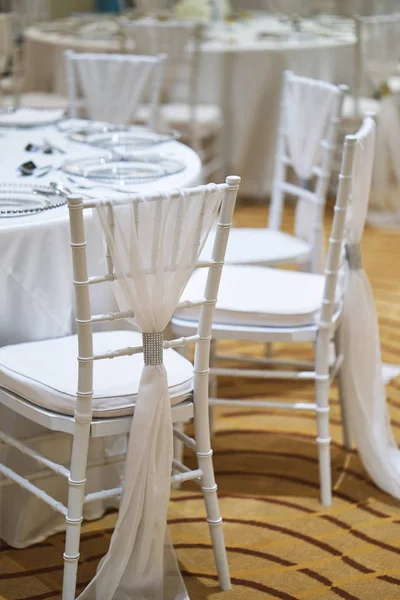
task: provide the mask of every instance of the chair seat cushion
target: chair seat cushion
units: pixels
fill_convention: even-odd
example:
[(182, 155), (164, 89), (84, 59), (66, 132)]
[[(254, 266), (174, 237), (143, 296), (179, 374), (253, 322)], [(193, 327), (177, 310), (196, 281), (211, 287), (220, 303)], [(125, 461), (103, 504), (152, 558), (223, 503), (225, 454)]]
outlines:
[[(184, 103), (169, 103), (161, 106), (161, 122), (169, 128), (177, 129), (184, 135), (189, 135), (189, 127), (192, 123), (192, 117), (189, 105)], [(213, 134), (221, 128), (223, 122), (221, 112), (219, 107), (211, 104), (205, 104), (203, 105), (198, 105), (196, 109), (196, 122), (197, 134), (201, 137), (207, 137)], [(137, 111), (136, 118), (140, 123), (146, 123), (149, 116), (149, 109), (148, 105), (141, 105)]]
[[(77, 346), (77, 335), (67, 337), (3, 347), (0, 351), (0, 386), (43, 408), (65, 414), (74, 414), (78, 375)], [(143, 354), (139, 354), (119, 358), (94, 361), (94, 379), (93, 416), (97, 418), (128, 415), (132, 413), (136, 401), (143, 364)], [(164, 350), (164, 362), (167, 372), (171, 403), (176, 404), (193, 389), (193, 365), (174, 350)], [(107, 331), (93, 334), (94, 352), (120, 349), (125, 347), (142, 345), (142, 337), (140, 333), (129, 331)]]
[[(320, 275), (293, 271), (250, 266), (225, 266), (223, 270), (214, 319), (214, 324), (228, 324), (246, 326), (275, 327), (293, 327), (311, 325), (315, 324), (318, 318), (323, 295), (324, 283), (324, 277)], [(182, 296), (182, 300), (202, 297), (205, 281), (207, 274), (205, 269), (198, 269), (193, 274)], [(196, 309), (182, 309), (176, 312), (175, 316), (181, 319), (190, 320), (198, 316)]]
[(357, 118), (361, 124), (361, 119), (362, 115), (368, 112), (377, 113), (379, 110), (379, 101), (372, 98), (364, 97), (359, 97), (359, 115), (357, 115), (355, 108), (355, 101), (353, 96), (346, 95), (344, 99), (342, 113), (342, 118), (346, 119)]
[[(268, 265), (275, 265), (305, 262), (310, 255), (311, 249), (310, 244), (300, 239), (282, 232), (269, 229), (265, 227), (257, 228), (232, 228), (229, 236), (225, 262), (227, 264)], [(213, 230), (208, 238), (201, 257), (204, 260), (210, 258), (215, 237), (215, 231)]]

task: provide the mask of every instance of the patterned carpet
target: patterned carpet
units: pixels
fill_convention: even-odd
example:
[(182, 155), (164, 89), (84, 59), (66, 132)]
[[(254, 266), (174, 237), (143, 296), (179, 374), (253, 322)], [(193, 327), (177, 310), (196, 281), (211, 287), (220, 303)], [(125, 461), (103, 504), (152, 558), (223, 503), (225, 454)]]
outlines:
[[(318, 471), (314, 416), (310, 414), (223, 407), (216, 410), (214, 446), (215, 465), (232, 577), (232, 591), (224, 593), (219, 591), (201, 496), (193, 484), (187, 484), (181, 490), (172, 492), (169, 517), (172, 535), (191, 600), (252, 600), (276, 598), (284, 600), (306, 599), (321, 600), (394, 600), (400, 598), (400, 503), (379, 491), (368, 478), (355, 451), (347, 452), (342, 448), (341, 426), (336, 387), (331, 392), (332, 417), (331, 421), (334, 500), (331, 509), (322, 509), (318, 499)], [(364, 240), (364, 262), (372, 283), (378, 308), (382, 342), (383, 360), (388, 363), (400, 364), (400, 240), (398, 232), (368, 228)], [(61, 597), (63, 535), (59, 534), (36, 546), (21, 550), (4, 547), (0, 563), (0, 599), (5, 600), (53, 600)], [(224, 378), (220, 383), (220, 393), (225, 397), (287, 398), (292, 401), (312, 399), (312, 384), (296, 382), (234, 381)], [(116, 518), (115, 511), (98, 521), (84, 524), (79, 575), (79, 590), (83, 588), (95, 573), (96, 565), (106, 551)], [(389, 383), (387, 389), (394, 432), (400, 442), (400, 378)], [(237, 224), (260, 226), (266, 215), (262, 206), (238, 209)], [(298, 356), (311, 356), (311, 348), (304, 346), (295, 348)], [(288, 355), (288, 348), (276, 345), (273, 353), (282, 356)], [(247, 345), (246, 352), (263, 352), (258, 346)], [(235, 344), (229, 342), (224, 350), (235, 351)], [(290, 227), (292, 216), (289, 212), (284, 226)]]

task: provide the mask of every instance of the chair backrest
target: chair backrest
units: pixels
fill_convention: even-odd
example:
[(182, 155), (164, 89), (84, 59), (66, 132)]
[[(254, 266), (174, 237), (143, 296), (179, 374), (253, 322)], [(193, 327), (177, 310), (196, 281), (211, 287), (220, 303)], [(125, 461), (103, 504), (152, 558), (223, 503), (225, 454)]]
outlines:
[(374, 94), (380, 95), (385, 93), (389, 78), (396, 73), (396, 69), (400, 56), (400, 13), (382, 15), (362, 16), (355, 17), (356, 36), (357, 42), (355, 50), (356, 54), (354, 80), (355, 113), (360, 114), (360, 95), (365, 94), (370, 96)]
[[(68, 198), (76, 306), (76, 315), (79, 355), (78, 409), (91, 413), (91, 406), (84, 402), (92, 398), (93, 378), (93, 361), (141, 353), (142, 347), (118, 349), (98, 355), (93, 355), (93, 324), (135, 317), (140, 329), (151, 327), (146, 321), (145, 311), (152, 302), (156, 304), (159, 314), (153, 318), (164, 320), (164, 329), (176, 308), (201, 307), (198, 334), (194, 337), (164, 342), (164, 348), (182, 347), (191, 342), (196, 342), (195, 369), (203, 374), (208, 367), (212, 321), (230, 227), (240, 179), (232, 176), (222, 185), (210, 184), (194, 188), (144, 196), (135, 195), (126, 199), (106, 200), (101, 202), (84, 200), (78, 196)], [(89, 277), (83, 211), (94, 207), (105, 234), (107, 244), (106, 257), (106, 274)], [(100, 315), (92, 315), (89, 290), (91, 284), (113, 284), (120, 312)], [(179, 297), (195, 267), (209, 268), (204, 297), (179, 304)], [(211, 261), (199, 263), (198, 258), (217, 213), (219, 214), (216, 236)], [(197, 398), (202, 402), (207, 401), (207, 387), (200, 376)], [(132, 304), (137, 307), (133, 314)]]
[[(317, 265), (323, 254), (323, 218), (327, 192), (330, 179), (338, 129), (346, 86), (337, 86), (321, 81), (295, 75), (289, 71), (285, 71), (282, 91), (280, 119), (277, 143), (274, 178), (268, 227), (277, 231), (281, 226), (284, 196), (288, 194), (297, 197), (295, 225), (296, 236), (310, 242), (312, 246), (311, 270), (318, 271)], [(288, 167), (292, 167), (298, 178), (298, 183), (289, 182), (290, 173)]]
[(196, 135), (198, 128), (196, 127), (197, 117), (199, 74), (201, 46), (203, 37), (204, 26), (199, 23), (178, 20), (162, 21), (147, 18), (127, 23), (122, 29), (125, 40), (125, 47), (128, 52), (132, 46), (128, 44), (133, 43), (135, 52), (148, 55), (166, 54), (166, 64), (162, 95), (163, 101), (171, 99), (176, 95), (185, 99), (190, 111), (190, 137), (189, 142), (192, 148), (198, 149), (199, 145)]
[[(364, 120), (360, 129), (355, 135), (349, 135), (345, 137), (337, 197), (334, 210), (334, 216), (329, 243), (328, 255), (325, 272), (325, 282), (320, 319), (320, 324), (329, 326), (336, 312), (339, 292), (343, 292), (343, 271), (344, 261), (348, 262), (351, 268), (360, 268), (355, 264), (362, 259), (359, 247), (366, 217), (372, 173), (375, 129), (374, 120), (368, 115)], [(358, 212), (357, 217), (351, 212), (355, 210)]]
[(12, 0), (12, 9), (16, 16), (19, 31), (23, 31), (23, 28), (34, 22), (42, 20), (48, 20), (51, 16), (51, 0)]
[(145, 18), (126, 23), (122, 29), (125, 40), (125, 47), (129, 52), (132, 42), (134, 53), (152, 56), (162, 54), (167, 55), (163, 85), (163, 94), (166, 98), (173, 93), (174, 85), (186, 79), (190, 86), (193, 85), (193, 70), (196, 65), (196, 54), (201, 36), (202, 27), (192, 22), (175, 20), (167, 21), (160, 21), (150, 18)]
[[(78, 117), (82, 103), (88, 117), (92, 119), (122, 124), (126, 124), (132, 121), (149, 85), (151, 86), (150, 99), (151, 108), (148, 125), (155, 131), (158, 127), (160, 95), (162, 86), (165, 56), (136, 56), (121, 54), (106, 54), (76, 53), (71, 50), (65, 51), (68, 98), (68, 109), (70, 117)], [(79, 91), (83, 95), (83, 101), (79, 96)]]
[(7, 61), (11, 58), (13, 46), (12, 37), (12, 15), (8, 13), (0, 13), (0, 78), (4, 71), (7, 64)]

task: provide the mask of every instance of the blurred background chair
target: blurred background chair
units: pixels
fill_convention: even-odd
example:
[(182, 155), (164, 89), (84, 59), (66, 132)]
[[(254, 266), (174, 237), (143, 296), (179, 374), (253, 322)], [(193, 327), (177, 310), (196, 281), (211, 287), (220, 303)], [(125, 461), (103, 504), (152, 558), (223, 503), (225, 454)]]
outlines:
[(398, 70), (400, 51), (400, 13), (392, 14), (356, 17), (356, 53), (354, 83), (352, 94), (346, 96), (343, 108), (342, 136), (360, 126), (363, 115), (373, 112), (377, 114), (377, 150), (375, 156), (372, 206), (384, 214), (398, 213), (400, 209), (399, 195), (400, 191), (400, 119), (399, 115), (400, 81)]
[[(344, 272), (344, 248), (346, 213), (351, 196), (356, 194), (359, 189), (368, 191), (368, 172), (354, 174), (356, 151), (363, 160), (363, 139), (371, 139), (373, 153), (374, 130), (375, 126), (372, 119), (367, 119), (360, 132), (356, 135), (346, 137), (339, 181), (339, 186), (324, 275), (249, 266), (226, 266), (223, 271), (216, 307), (213, 329), (214, 351), (212, 358), (210, 374), (214, 377), (224, 376), (246, 378), (310, 380), (315, 382), (315, 402), (311, 403), (230, 398), (210, 397), (210, 405), (254, 407), (286, 410), (315, 411), (317, 419), (317, 441), (319, 457), (320, 491), (322, 504), (330, 506), (332, 500), (331, 479), (329, 417), (329, 388), (335, 377), (339, 375), (339, 390), (341, 394), (341, 367), (346, 358), (343, 354), (341, 325), (343, 310)], [(237, 340), (258, 343), (291, 343), (308, 342), (316, 344), (314, 361), (282, 360), (271, 358), (256, 358), (237, 353), (233, 357), (218, 353), (216, 343), (220, 340)], [(177, 335), (189, 335), (196, 331), (197, 313), (194, 309), (185, 313), (178, 310), (172, 320), (173, 333)], [(198, 269), (194, 273), (185, 291), (190, 297), (199, 295), (204, 284), (202, 270)], [(346, 420), (345, 398), (341, 395), (342, 413), (345, 445), (350, 448), (350, 436)], [(236, 368), (216, 366), (218, 358), (248, 365)], [(362, 204), (357, 206), (357, 210), (365, 212), (369, 197), (368, 193), (361, 195)], [(329, 345), (335, 340), (335, 359), (329, 363)], [(258, 362), (260, 368), (252, 368)], [(352, 262), (349, 268), (356, 268)], [(372, 147), (368, 143), (368, 153)]]
[(12, 15), (7, 13), (0, 13), (0, 108), (3, 102), (3, 94), (10, 89), (9, 81), (9, 77), (6, 79), (7, 74), (11, 67), (13, 52)]
[(146, 91), (150, 88), (150, 100), (147, 123), (150, 128), (157, 132), (159, 123), (159, 107), (163, 76), (165, 59), (164, 55), (154, 56), (144, 56), (132, 55), (77, 53), (70, 50), (65, 51), (68, 92), (68, 113), (70, 117), (84, 116), (91, 119), (120, 124), (127, 124), (132, 122)]
[[(166, 74), (164, 81), (162, 97), (161, 120), (166, 127), (178, 130), (181, 135), (181, 141), (188, 144), (199, 153), (202, 161), (204, 180), (218, 177), (223, 166), (222, 143), (223, 118), (220, 106), (198, 102), (199, 63), (203, 33), (203, 26), (194, 23), (177, 21), (157, 21), (150, 18), (131, 22), (123, 27), (127, 51), (133, 46), (136, 53), (148, 55), (166, 54)], [(149, 108), (145, 105), (139, 108), (138, 116), (139, 122), (146, 122)], [(174, 101), (178, 95), (184, 101)]]
[[(275, 156), (275, 170), (268, 225), (264, 227), (250, 228), (233, 228), (229, 239), (226, 257), (227, 264), (240, 264), (277, 266), (286, 264), (301, 265), (311, 271), (321, 273), (324, 266), (324, 253), (323, 222), (326, 196), (331, 175), (332, 164), (343, 99), (344, 88), (309, 78), (299, 77), (290, 72), (286, 72), (283, 85), (279, 131)], [(284, 202), (288, 194), (297, 200), (294, 236), (281, 231)], [(206, 245), (203, 256), (208, 256), (211, 248)], [(294, 170), (295, 183), (291, 182)]]

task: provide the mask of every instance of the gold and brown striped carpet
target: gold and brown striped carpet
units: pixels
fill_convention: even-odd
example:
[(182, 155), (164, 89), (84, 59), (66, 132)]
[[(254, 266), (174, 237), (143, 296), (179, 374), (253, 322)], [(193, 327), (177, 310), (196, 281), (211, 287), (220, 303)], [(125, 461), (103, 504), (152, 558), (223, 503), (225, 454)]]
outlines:
[[(341, 426), (336, 387), (331, 392), (332, 416), (331, 420), (334, 499), (332, 507), (324, 510), (319, 503), (318, 470), (314, 418), (312, 414), (237, 408), (219, 408), (216, 412), (214, 446), (216, 471), (232, 578), (232, 591), (223, 593), (219, 591), (201, 495), (192, 483), (172, 493), (169, 517), (171, 531), (191, 600), (251, 600), (275, 598), (283, 600), (394, 600), (400, 598), (400, 503), (379, 491), (368, 478), (355, 451), (347, 452), (342, 448)], [(400, 365), (400, 232), (367, 228), (363, 244), (366, 269), (372, 282), (380, 320), (383, 361)], [(53, 600), (61, 597), (63, 537), (61, 533), (34, 547), (18, 550), (4, 546), (0, 564), (0, 599), (5, 600)], [(312, 399), (313, 389), (309, 383), (268, 382), (257, 380), (234, 381), (225, 379), (220, 381), (220, 394), (226, 397), (286, 398), (290, 401)], [(79, 577), (79, 591), (93, 577), (98, 562), (106, 551), (116, 518), (115, 511), (96, 522), (86, 523), (83, 528)], [(392, 423), (396, 437), (400, 443), (400, 378), (387, 386)], [(265, 208), (248, 206), (237, 209), (237, 224), (260, 226), (265, 219)], [(310, 347), (296, 347), (297, 356), (311, 356)], [(285, 357), (289, 348), (275, 345), (273, 353)], [(264, 350), (248, 343), (245, 351), (257, 353)], [(293, 214), (287, 212), (285, 226), (290, 227)], [(235, 344), (227, 343), (225, 350), (235, 351)]]

